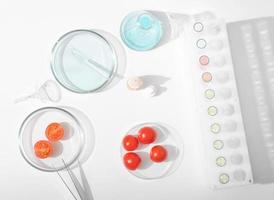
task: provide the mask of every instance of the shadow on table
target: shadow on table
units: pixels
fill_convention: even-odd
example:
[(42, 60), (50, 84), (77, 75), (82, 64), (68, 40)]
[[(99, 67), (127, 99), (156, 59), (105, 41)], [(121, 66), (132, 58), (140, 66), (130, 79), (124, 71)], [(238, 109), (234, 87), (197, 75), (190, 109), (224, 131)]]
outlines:
[[(274, 87), (272, 83), (274, 79), (274, 73), (270, 73), (274, 70), (274, 17), (267, 17), (230, 23), (227, 25), (235, 73), (239, 94), (241, 107), (249, 152), (249, 154), (253, 175), (254, 183), (258, 183), (265, 184), (274, 182), (274, 99), (273, 92)], [(253, 59), (249, 58), (252, 54)]]
[(143, 89), (144, 89), (150, 86), (155, 86), (157, 90), (157, 94), (154, 96), (158, 96), (167, 91), (167, 88), (164, 86), (163, 86), (166, 82), (170, 80), (170, 78), (158, 75), (145, 75), (140, 77), (143, 79), (144, 83), (142, 90)]
[[(67, 178), (64, 178), (64, 175), (61, 175), (59, 171), (58, 174), (60, 178), (61, 178), (66, 187), (73, 197), (73, 198), (77, 200), (78, 198), (78, 197), (82, 200), (94, 200), (94, 198), (89, 184), (87, 180), (86, 176), (82, 167), (81, 163), (78, 160), (78, 173), (74, 173), (77, 171), (73, 171), (69, 168), (66, 169), (67, 173)], [(72, 180), (72, 184), (71, 182)]]

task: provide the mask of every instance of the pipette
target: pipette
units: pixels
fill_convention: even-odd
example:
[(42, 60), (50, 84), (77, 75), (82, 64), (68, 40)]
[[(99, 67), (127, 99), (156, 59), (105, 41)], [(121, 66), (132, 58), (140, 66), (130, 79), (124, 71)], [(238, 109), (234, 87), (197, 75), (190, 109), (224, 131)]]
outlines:
[(89, 58), (85, 55), (79, 50), (73, 47), (70, 47), (71, 49), (72, 54), (81, 62), (83, 62), (92, 69), (96, 72), (102, 76), (106, 79), (110, 79), (109, 74), (111, 74), (111, 72), (102, 65), (94, 60)]

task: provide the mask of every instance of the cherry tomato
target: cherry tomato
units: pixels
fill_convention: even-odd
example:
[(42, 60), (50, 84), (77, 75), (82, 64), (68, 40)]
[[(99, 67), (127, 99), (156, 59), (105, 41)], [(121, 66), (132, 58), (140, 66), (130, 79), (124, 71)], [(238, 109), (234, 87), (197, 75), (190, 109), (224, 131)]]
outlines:
[(156, 162), (160, 162), (164, 161), (167, 157), (168, 154), (166, 149), (162, 146), (161, 145), (157, 145), (153, 147), (150, 152), (150, 157), (152, 161)]
[(64, 129), (61, 124), (57, 123), (52, 123), (48, 125), (45, 132), (46, 136), (47, 137), (49, 141), (57, 141), (62, 139), (64, 135)]
[(138, 140), (135, 136), (131, 135), (126, 135), (128, 136), (125, 136), (123, 140), (123, 144), (124, 148), (128, 151), (131, 151), (136, 150), (139, 144)]
[(126, 153), (124, 156), (123, 161), (124, 161), (124, 165), (125, 165), (127, 169), (132, 170), (136, 170), (139, 166), (141, 162), (141, 159), (139, 155), (135, 153), (131, 152), (130, 153)]
[(44, 159), (48, 157), (53, 153), (53, 149), (52, 145), (49, 141), (43, 140), (39, 140), (41, 141), (36, 142), (34, 146), (35, 155), (39, 158)]
[(145, 144), (149, 144), (154, 142), (156, 138), (156, 132), (153, 128), (149, 127), (144, 127), (140, 129), (139, 132), (138, 139), (140, 143)]

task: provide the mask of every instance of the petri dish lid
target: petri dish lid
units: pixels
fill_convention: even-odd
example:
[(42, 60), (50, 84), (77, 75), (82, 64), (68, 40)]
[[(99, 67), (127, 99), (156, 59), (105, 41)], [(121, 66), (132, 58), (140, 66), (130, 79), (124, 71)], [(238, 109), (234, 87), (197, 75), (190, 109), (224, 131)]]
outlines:
[(117, 65), (117, 59), (115, 51), (111, 43), (104, 37), (95, 31), (91, 30), (74, 30), (64, 35), (58, 40), (53, 48), (51, 64), (52, 71), (57, 81), (64, 87), (72, 92), (81, 93), (87, 93), (94, 92), (101, 89), (109, 83), (116, 71)]
[(128, 47), (135, 50), (142, 51), (149, 50), (155, 47), (160, 41), (163, 35), (163, 31), (162, 24), (160, 20), (150, 13), (145, 11), (137, 11), (129, 14), (125, 17), (121, 25), (121, 31), (120, 29), (122, 39)]

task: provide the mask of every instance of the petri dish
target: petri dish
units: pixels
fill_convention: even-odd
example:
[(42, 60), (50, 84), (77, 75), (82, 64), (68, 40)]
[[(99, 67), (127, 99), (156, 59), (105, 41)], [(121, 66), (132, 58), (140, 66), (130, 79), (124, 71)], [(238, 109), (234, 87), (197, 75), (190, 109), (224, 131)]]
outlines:
[(159, 44), (163, 36), (163, 29), (162, 22), (154, 15), (150, 12), (146, 11), (136, 11), (127, 15), (122, 21), (120, 31), (121, 37), (125, 44), (130, 48), (134, 50), (141, 51), (151, 50)]
[[(86, 138), (92, 138), (87, 136), (80, 122), (75, 115), (71, 113), (68, 109), (55, 107), (45, 107), (37, 110), (28, 115), (23, 122), (20, 128), (19, 133), (19, 145), (20, 151), (24, 159), (33, 167), (42, 171), (53, 172), (61, 170), (65, 168), (63, 160), (66, 162), (67, 166), (74, 167), (77, 163), (76, 161), (82, 156), (83, 150), (87, 144), (86, 142)], [(35, 143), (40, 140), (47, 140), (45, 134), (45, 130), (48, 125), (53, 122), (61, 123), (65, 130), (65, 134), (63, 139), (57, 142), (52, 142), (54, 153), (49, 157), (45, 159), (41, 159), (37, 158), (34, 152), (33, 148)], [(93, 145), (95, 143), (88, 143)]]
[(63, 35), (56, 43), (53, 48), (52, 52), (51, 67), (53, 74), (58, 82), (65, 88), (73, 92), (80, 93), (88, 93), (95, 92), (105, 87), (109, 83), (110, 83), (117, 69), (117, 58), (115, 50), (112, 44), (107, 39), (97, 32), (92, 30), (74, 30)]
[[(128, 130), (126, 135), (130, 134), (133, 135), (138, 135), (138, 130), (144, 127), (152, 127), (157, 132), (157, 137), (154, 143), (146, 145), (139, 144), (138, 148), (134, 152), (140, 156), (142, 161), (140, 167), (135, 170), (129, 170), (125, 167), (129, 173), (139, 178), (147, 180), (163, 178), (171, 174), (178, 168), (181, 163), (183, 155), (183, 147), (180, 135), (172, 128), (167, 125), (160, 123), (149, 122), (145, 123), (139, 124)], [(166, 160), (160, 163), (156, 163), (150, 160), (149, 154), (151, 149), (154, 145), (161, 145), (165, 147), (168, 153), (168, 156)], [(122, 142), (120, 148), (122, 164), (123, 164), (123, 156), (129, 152), (124, 149)]]

